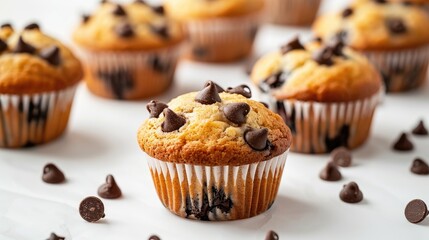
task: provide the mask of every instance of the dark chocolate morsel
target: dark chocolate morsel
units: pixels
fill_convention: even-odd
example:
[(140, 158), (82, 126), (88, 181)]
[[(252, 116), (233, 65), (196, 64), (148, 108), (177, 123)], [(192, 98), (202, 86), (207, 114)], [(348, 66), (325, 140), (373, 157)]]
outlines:
[(267, 127), (262, 129), (250, 129), (245, 131), (244, 134), (244, 139), (249, 146), (253, 149), (257, 151), (262, 151), (268, 148), (266, 147), (269, 146), (268, 135), (268, 131)]
[(352, 15), (353, 13), (353, 9), (351, 8), (347, 8), (343, 10), (342, 15), (343, 18), (346, 18)]
[(246, 117), (250, 110), (250, 106), (246, 103), (229, 103), (224, 106), (222, 110), (226, 118), (230, 121), (236, 124), (242, 124), (246, 122)]
[(164, 15), (165, 11), (164, 7), (161, 5), (157, 6), (152, 7), (153, 11), (161, 15)]
[(147, 239), (150, 240), (161, 240), (160, 237), (159, 237), (156, 235), (152, 235)]
[(386, 24), (391, 33), (396, 34), (402, 34), (406, 32), (407, 32), (407, 28), (403, 20), (399, 18), (389, 18), (387, 19), (386, 20)]
[(146, 105), (146, 107), (147, 109), (150, 114), (150, 117), (153, 118), (158, 118), (161, 113), (162, 113), (165, 108), (168, 108), (168, 105), (159, 101), (153, 100)]
[(24, 27), (24, 30), (40, 30), (40, 26), (36, 23), (32, 23), (28, 24), (28, 25)]
[(418, 124), (412, 131), (413, 134), (415, 135), (419, 135), (424, 136), (428, 135), (428, 131), (425, 126), (423, 120), (421, 120)]
[(329, 44), (329, 46), (332, 50), (333, 55), (338, 56), (343, 56), (343, 51), (342, 51), (345, 46), (344, 41), (344, 39), (339, 35), (335, 35), (334, 37)]
[(271, 230), (267, 233), (267, 234), (265, 238), (265, 240), (279, 240), (279, 237), (277, 233)]
[[(220, 93), (226, 91), (219, 85), (213, 82), (212, 82), (216, 87), (216, 88), (219, 94)], [(209, 81), (205, 83), (204, 87), (210, 86), (209, 85), (211, 81)]]
[(125, 10), (121, 5), (117, 4), (115, 8), (112, 12), (113, 15), (118, 16), (126, 16), (127, 14)]
[(394, 143), (393, 148), (394, 150), (401, 151), (409, 151), (413, 150), (414, 147), (412, 143), (408, 138), (406, 133), (402, 133), (397, 141)]
[(98, 198), (93, 196), (90, 196), (81, 201), (79, 208), (79, 212), (81, 216), (85, 221), (90, 222), (96, 222), (101, 219), (105, 217), (104, 210), (104, 205), (102, 201)]
[(380, 4), (384, 4), (388, 2), (385, 0), (375, 0), (373, 1)]
[(322, 37), (318, 36), (317, 36), (313, 38), (313, 41), (321, 43), (322, 41), (323, 43), (323, 41)]
[(47, 183), (55, 184), (64, 182), (65, 181), (65, 177), (62, 171), (55, 165), (51, 163), (44, 165), (43, 171), (42, 180)]
[(126, 38), (134, 36), (134, 32), (133, 28), (129, 23), (125, 22), (121, 22), (115, 27), (115, 31), (118, 36)]
[(328, 162), (328, 163), (322, 170), (319, 175), (319, 176), (322, 180), (329, 181), (337, 181), (341, 180), (342, 176), (335, 163), (331, 162)]
[(134, 3), (142, 4), (147, 5), (146, 1), (142, 0), (135, 0)]
[(202, 104), (208, 105), (213, 104), (217, 102), (221, 102), (221, 99), (218, 92), (218, 89), (213, 81), (208, 81), (205, 85), (204, 89), (202, 90), (196, 95), (195, 100), (196, 101)]
[(103, 198), (108, 199), (115, 199), (121, 197), (122, 193), (113, 176), (109, 174), (106, 178), (106, 182), (99, 187), (98, 190), (98, 195)]
[(313, 60), (317, 62), (318, 64), (323, 65), (331, 66), (333, 63), (332, 59), (334, 52), (333, 54), (333, 50), (331, 47), (327, 46), (316, 51), (313, 55)]
[(347, 148), (343, 147), (338, 147), (331, 152), (331, 161), (335, 163), (338, 166), (344, 167), (348, 167), (351, 165), (352, 161), (352, 157), (351, 153)]
[(82, 17), (82, 22), (85, 23), (86, 23), (90, 20), (91, 16), (87, 14), (83, 14)]
[(61, 63), (60, 50), (57, 46), (51, 46), (40, 50), (39, 56), (43, 59), (45, 60), (52, 65), (57, 66)]
[(343, 186), (343, 188), (339, 195), (341, 200), (347, 203), (357, 203), (363, 200), (363, 195), (358, 185), (354, 182), (351, 182)]
[(13, 29), (13, 28), (11, 23), (5, 23), (1, 25), (0, 24), (0, 28), (9, 28)]
[(65, 240), (65, 237), (59, 236), (54, 233), (51, 233), (48, 239), (45, 240)]
[(250, 87), (247, 87), (249, 86), (243, 84), (233, 88), (229, 87), (227, 88), (225, 92), (233, 94), (239, 94), (247, 98), (251, 98), (252, 95)]
[(269, 107), (268, 103), (264, 102), (259, 102), (262, 104), (267, 108), (269, 108)]
[(406, 207), (404, 213), (407, 220), (412, 223), (418, 223), (424, 220), (428, 214), (428, 210), (427, 206), (424, 201), (423, 201), (419, 199), (415, 199), (411, 201), (406, 205)]
[(165, 108), (163, 111), (165, 118), (164, 122), (161, 124), (161, 128), (163, 132), (171, 132), (177, 130), (181, 127), (186, 123), (186, 119), (183, 117), (177, 114), (173, 111), (168, 108)]
[(8, 47), (7, 43), (1, 39), (0, 40), (0, 53), (6, 50)]
[(33, 46), (29, 44), (24, 41), (22, 36), (20, 36), (18, 40), (17, 44), (14, 50), (15, 53), (24, 53), (33, 54), (36, 50)]
[(167, 25), (163, 25), (157, 26), (151, 25), (150, 28), (152, 32), (165, 39), (168, 39), (169, 37), (169, 33)]
[(298, 37), (296, 37), (293, 39), (285, 45), (282, 46), (281, 49), (282, 54), (285, 54), (293, 50), (297, 50), (301, 49), (305, 50), (305, 48), (300, 42)]
[(411, 172), (420, 175), (429, 175), (429, 167), (427, 163), (422, 159), (418, 158), (416, 158), (413, 162), (411, 168), (410, 167)]
[(268, 85), (271, 88), (277, 88), (281, 87), (286, 80), (285, 74), (283, 72), (279, 72), (279, 73), (274, 74), (270, 76), (266, 79), (265, 78), (264, 83)]

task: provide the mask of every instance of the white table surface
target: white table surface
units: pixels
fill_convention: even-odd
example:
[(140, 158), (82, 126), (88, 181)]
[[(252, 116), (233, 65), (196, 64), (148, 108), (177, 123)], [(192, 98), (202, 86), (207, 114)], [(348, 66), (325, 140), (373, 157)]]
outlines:
[[(149, 116), (145, 108), (146, 101), (134, 102), (121, 102), (96, 98), (82, 84), (78, 90), (68, 131), (62, 138), (52, 143), (35, 148), (19, 150), (0, 150), (0, 239), (46, 239), (53, 230), (69, 240), (112, 239), (145, 239), (154, 232), (164, 239), (236, 239), (263, 240), (267, 231), (272, 229), (279, 233), (281, 239), (429, 239), (429, 218), (417, 225), (406, 222), (403, 212), (405, 205), (414, 198), (421, 198), (429, 203), (429, 177), (412, 175), (409, 170), (412, 161), (417, 155), (429, 160), (429, 138), (411, 137), (417, 148), (411, 153), (395, 153), (390, 149), (393, 140), (403, 131), (408, 131), (423, 117), (429, 125), (429, 87), (413, 92), (388, 96), (378, 110), (374, 120), (372, 136), (366, 144), (354, 152), (354, 162), (352, 167), (341, 170), (345, 179), (339, 182), (330, 183), (319, 180), (318, 173), (330, 158), (326, 155), (304, 155), (290, 153), (276, 202), (268, 212), (250, 219), (230, 222), (201, 222), (179, 218), (167, 211), (158, 200), (145, 159), (136, 142), (136, 129)], [(92, 0), (0, 0), (0, 22), (9, 21), (20, 27), (33, 20), (38, 20), (46, 31), (70, 43), (70, 34), (81, 13), (87, 12), (99, 2)], [(200, 89), (205, 80), (212, 79), (224, 86), (236, 85), (250, 82), (244, 71), (244, 62), (225, 65), (214, 65), (182, 62), (178, 69), (174, 86), (165, 94), (156, 98), (165, 101), (182, 93)], [(108, 172), (114, 175), (124, 194), (123, 198), (116, 200), (104, 200), (107, 218), (97, 223), (87, 223), (79, 216), (78, 205), (85, 196), (94, 195)], [(255, 53), (260, 54), (276, 48), (296, 33), (301, 33), (308, 36), (308, 30), (269, 26), (265, 26), (258, 35)], [(358, 204), (348, 204), (341, 201), (338, 196), (343, 184), (356, 180), (364, 194), (364, 201)], [(67, 182), (59, 185), (49, 185), (41, 181), (42, 167), (49, 162), (57, 164), (66, 174)], [(342, 8), (346, 2), (339, 0), (327, 0), (322, 9)]]

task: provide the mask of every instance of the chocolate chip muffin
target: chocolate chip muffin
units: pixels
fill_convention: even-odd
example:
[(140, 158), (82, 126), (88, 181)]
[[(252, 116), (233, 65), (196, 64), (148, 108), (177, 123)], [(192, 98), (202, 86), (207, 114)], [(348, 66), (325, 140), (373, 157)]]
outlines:
[(208, 82), (201, 91), (185, 94), (174, 99), (167, 104), (152, 100), (147, 107), (151, 117), (143, 123), (138, 132), (138, 141), (142, 150), (147, 153), (149, 165), (157, 192), (163, 204), (172, 212), (182, 217), (203, 220), (230, 220), (248, 218), (259, 214), (270, 208), (276, 197), (291, 140), (291, 133), (280, 116), (272, 112), (261, 103), (248, 99), (251, 90), (246, 86), (240, 86), (224, 90), (213, 82)]
[(351, 47), (365, 54), (381, 73), (386, 86), (387, 91), (393, 92), (404, 91), (416, 88), (422, 85), (426, 77), (429, 59), (429, 32), (426, 27), (429, 25), (429, 16), (422, 8), (415, 4), (399, 2), (372, 0), (358, 0), (351, 4), (351, 6), (338, 13), (326, 15), (319, 18), (314, 25), (313, 29), (316, 34), (327, 40), (338, 36), (342, 37), (345, 43)]
[(16, 148), (37, 145), (53, 140), (63, 133), (67, 125), (76, 87), (83, 76), (81, 64), (68, 48), (58, 41), (44, 34), (36, 23), (29, 24), (21, 31), (15, 30), (10, 23), (0, 25), (0, 147)]
[(266, 10), (265, 17), (268, 22), (278, 24), (287, 25), (291, 25), (308, 26), (312, 24), (318, 12), (320, 5), (322, 1), (320, 0), (265, 0)]
[(340, 146), (344, 146), (351, 149), (355, 148), (363, 144), (368, 137), (373, 115), (382, 91), (382, 85), (381, 78), (376, 70), (365, 57), (350, 49), (344, 47), (340, 37), (326, 45), (315, 41), (304, 46), (297, 37), (285, 45), (279, 50), (263, 57), (255, 64), (251, 76), (252, 81), (258, 86), (263, 95), (271, 104), (271, 108), (282, 116), (284, 120), (291, 130), (293, 135), (292, 151), (306, 153), (327, 153)]
[(141, 99), (162, 93), (169, 87), (173, 79), (175, 69), (184, 35), (181, 26), (167, 17), (162, 6), (151, 6), (142, 1), (136, 1), (132, 3), (122, 5), (106, 1), (103, 1), (95, 12), (91, 15), (84, 15), (80, 24), (73, 34), (73, 39), (80, 48), (85, 65), (86, 81), (90, 90), (97, 95), (104, 97), (118, 99)]
[(213, 62), (225, 62), (238, 60), (247, 56), (251, 51), (252, 47), (258, 28), (263, 6), (263, 0), (238, 0), (216, 1), (186, 0), (165, 0), (166, 11), (179, 21), (185, 23), (190, 38), (188, 55), (195, 60)]

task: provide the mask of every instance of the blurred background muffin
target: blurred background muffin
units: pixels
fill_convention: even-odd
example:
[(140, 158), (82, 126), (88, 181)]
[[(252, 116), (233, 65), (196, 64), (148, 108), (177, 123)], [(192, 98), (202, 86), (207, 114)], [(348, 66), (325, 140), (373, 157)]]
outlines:
[(80, 24), (73, 34), (74, 41), (80, 48), (86, 74), (85, 78), (89, 89), (98, 96), (117, 99), (138, 99), (150, 97), (164, 92), (171, 84), (173, 79), (177, 61), (180, 54), (180, 47), (184, 37), (182, 26), (166, 17), (163, 6), (151, 6), (142, 1), (138, 1), (122, 5), (111, 2), (104, 1), (92, 15), (84, 15)]
[(286, 25), (295, 25), (308, 26), (312, 24), (318, 12), (322, 0), (265, 0), (266, 12), (266, 20), (271, 23)]
[(192, 59), (200, 61), (217, 62), (224, 62), (238, 60), (244, 58), (250, 54), (256, 34), (258, 29), (263, 7), (263, 0), (234, 0), (212, 1), (190, 0), (164, 0), (165, 4), (166, 10), (172, 17), (185, 23), (189, 37), (189, 55)]
[(17, 148), (38, 145), (53, 140), (62, 134), (67, 126), (76, 87), (83, 76), (83, 71), (80, 63), (68, 48), (58, 41), (44, 34), (37, 23), (28, 24), (22, 31), (16, 31), (11, 24), (5, 23), (0, 26), (0, 147)]

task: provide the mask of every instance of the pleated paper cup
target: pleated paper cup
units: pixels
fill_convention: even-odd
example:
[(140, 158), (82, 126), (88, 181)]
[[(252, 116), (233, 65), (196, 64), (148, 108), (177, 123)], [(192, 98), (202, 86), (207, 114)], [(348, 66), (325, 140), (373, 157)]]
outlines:
[(383, 78), (387, 92), (402, 92), (418, 88), (424, 83), (427, 78), (429, 59), (429, 45), (427, 45), (422, 47), (395, 51), (362, 51), (380, 72)]
[(383, 96), (383, 90), (368, 98), (356, 101), (336, 103), (327, 103), (307, 101), (287, 100), (270, 102), (273, 108), (285, 121), (291, 130), (293, 137), (293, 142), (291, 147), (291, 151), (305, 153), (327, 153), (338, 147), (343, 146), (352, 149), (356, 148), (362, 145), (368, 138), (373, 117), (376, 108)]
[(279, 188), (285, 163), (287, 156), (287, 151), (281, 155), (265, 161), (238, 166), (200, 166), (189, 164), (183, 164), (167, 162), (149, 157), (149, 166), (157, 193), (163, 205), (173, 213), (179, 216), (186, 218), (210, 221), (231, 220), (249, 218), (255, 216), (264, 212), (270, 208), (274, 202)]
[(28, 147), (45, 143), (50, 141), (60, 136), (65, 130), (67, 126), (77, 84), (60, 91), (55, 91), (36, 94), (0, 94), (0, 147), (11, 148)]
[(85, 79), (88, 87), (91, 92), (99, 96), (107, 98), (123, 100), (130, 100), (146, 98), (158, 95), (166, 91), (173, 81), (175, 71), (178, 59), (181, 53), (182, 45), (177, 43), (177, 45), (160, 49), (148, 51), (110, 52), (96, 52), (80, 49), (80, 54), (84, 63), (85, 75)]
[(261, 18), (261, 13), (253, 13), (243, 16), (218, 18), (199, 20), (192, 20), (187, 22), (186, 26), (189, 37), (189, 45), (188, 54), (191, 59), (199, 61), (216, 62), (225, 62), (237, 60), (247, 57), (251, 52), (260, 22)]
[(265, 0), (266, 11), (265, 14), (265, 18), (267, 22), (284, 25), (306, 25), (308, 26), (312, 24), (318, 12), (321, 0)]

